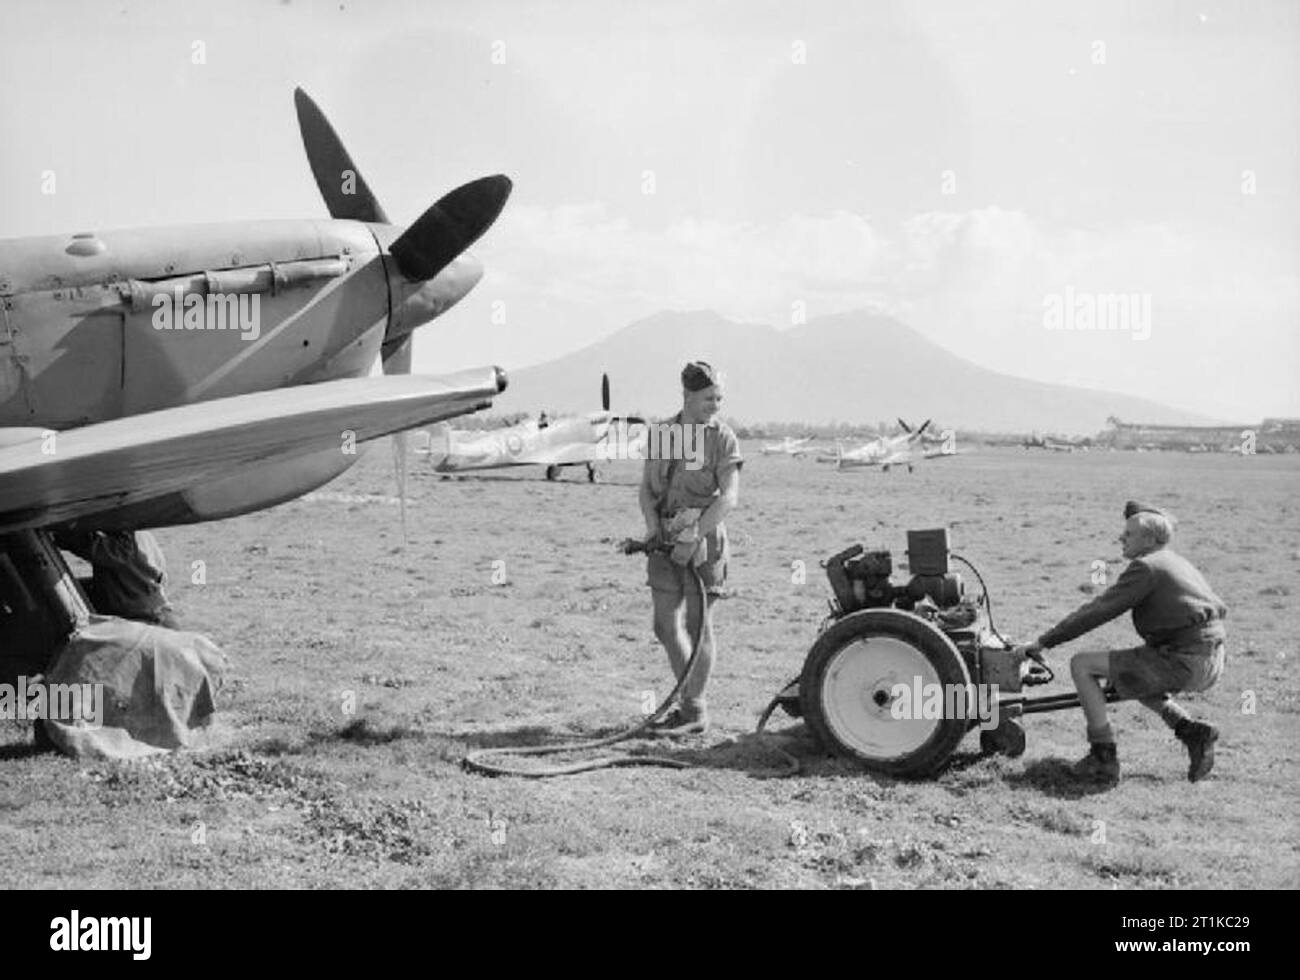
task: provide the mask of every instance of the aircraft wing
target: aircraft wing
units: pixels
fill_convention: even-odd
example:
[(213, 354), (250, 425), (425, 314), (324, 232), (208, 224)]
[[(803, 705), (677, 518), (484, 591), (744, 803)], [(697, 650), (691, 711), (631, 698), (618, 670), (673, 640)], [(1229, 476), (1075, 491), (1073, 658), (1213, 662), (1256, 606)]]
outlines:
[(402, 375), (332, 381), (211, 400), (54, 433), (34, 429), (0, 430), (0, 532), (60, 523), (82, 516), (162, 497), (229, 475), (243, 466), (270, 461), (286, 461), (362, 442), (487, 407), (505, 384), (504, 374), (492, 367), (438, 377)]

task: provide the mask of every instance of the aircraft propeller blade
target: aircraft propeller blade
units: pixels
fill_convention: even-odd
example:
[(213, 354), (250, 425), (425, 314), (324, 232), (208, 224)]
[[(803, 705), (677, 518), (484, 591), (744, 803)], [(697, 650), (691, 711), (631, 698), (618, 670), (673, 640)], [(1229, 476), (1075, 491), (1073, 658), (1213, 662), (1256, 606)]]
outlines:
[(910, 426), (900, 417), (897, 420), (905, 433), (911, 434), (912, 430)]
[(315, 179), (331, 217), (388, 224), (389, 220), (353, 162), (339, 137), (315, 102), (300, 88), (295, 88), (294, 97), (303, 144)]
[(512, 182), (505, 176), (500, 174), (477, 179), (451, 191), (430, 207), (391, 244), (389, 250), (402, 274), (412, 281), (424, 281), (432, 278), (489, 229), (501, 212), (512, 189)]
[(927, 419), (920, 427), (917, 431), (917, 435), (923, 434), (926, 429), (931, 425), (932, 419)]
[[(611, 403), (611, 393), (609, 377), (607, 373), (602, 374), (601, 394), (602, 412), (609, 412)], [(610, 424), (620, 423), (630, 425), (648, 425), (644, 418), (637, 416), (610, 416), (608, 420)]]

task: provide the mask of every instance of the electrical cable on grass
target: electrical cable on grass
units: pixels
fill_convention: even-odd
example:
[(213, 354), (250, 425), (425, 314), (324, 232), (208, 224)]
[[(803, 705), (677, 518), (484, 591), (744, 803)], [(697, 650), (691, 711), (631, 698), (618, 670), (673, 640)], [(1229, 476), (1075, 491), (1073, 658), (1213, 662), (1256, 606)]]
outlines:
[[(654, 712), (637, 725), (608, 737), (580, 740), (551, 745), (523, 747), (501, 747), (478, 750), (467, 754), (463, 761), (465, 769), (487, 775), (507, 775), (528, 778), (549, 778), (616, 767), (653, 766), (668, 768), (694, 768), (693, 763), (664, 756), (625, 754), (561, 765), (532, 768), (513, 766), (490, 760), (508, 756), (538, 756), (595, 750), (632, 739), (649, 729), (671, 708), (697, 661), (709, 615), (708, 596), (701, 576), (692, 565), (690, 569), (701, 604), (701, 614), (693, 639), (692, 653), (674, 688)], [(798, 771), (799, 761), (781, 749), (776, 750), (786, 758), (786, 767), (772, 775), (788, 775)], [(624, 552), (630, 554), (635, 550), (646, 550), (640, 542), (629, 541), (624, 544)]]

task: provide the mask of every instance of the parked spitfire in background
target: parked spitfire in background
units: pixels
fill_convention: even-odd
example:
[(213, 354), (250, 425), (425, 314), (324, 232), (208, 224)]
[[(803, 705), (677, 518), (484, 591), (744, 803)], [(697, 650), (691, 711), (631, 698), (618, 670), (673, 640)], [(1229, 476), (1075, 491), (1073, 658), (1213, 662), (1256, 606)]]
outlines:
[[(220, 519), (276, 505), (325, 484), (357, 461), (355, 444), (487, 407), (506, 384), (504, 372), (492, 366), (441, 377), (410, 376), (412, 331), (451, 308), (479, 282), (483, 266), (464, 250), (493, 225), (512, 188), (505, 175), (483, 177), (448, 193), (404, 230), (391, 224), (325, 117), (304, 91), (295, 91), (296, 110), (306, 153), (331, 219), (252, 221), (0, 240), (0, 533), (0, 554), (51, 552), (44, 528), (69, 524), (88, 529), (136, 529)], [(47, 606), (66, 603), (51, 581), (41, 597)], [(367, 377), (379, 357), (386, 377)]]
[[(903, 432), (895, 436), (882, 436), (855, 449), (845, 450), (842, 443), (836, 443), (836, 468), (840, 470), (878, 466), (887, 473), (895, 465), (905, 465), (910, 473), (914, 470), (913, 446), (922, 442), (932, 420), (928, 419), (915, 431), (904, 420), (898, 419)], [(949, 438), (943, 437), (939, 449), (924, 451), (922, 458), (929, 459), (955, 455), (955, 450)]]
[(812, 440), (812, 436), (796, 439), (788, 436), (779, 443), (763, 445), (760, 450), (761, 455), (787, 455), (798, 458), (807, 454), (810, 450), (809, 444)]
[(648, 432), (644, 419), (610, 415), (609, 380), (607, 375), (602, 378), (602, 411), (550, 420), (544, 414), (512, 426), (483, 433), (456, 431), (448, 427), (444, 431), (443, 452), (437, 450), (437, 437), (431, 439), (428, 452), (437, 472), (450, 473), (528, 465), (546, 466), (546, 479), (556, 480), (564, 466), (586, 465), (589, 482), (597, 482), (597, 463), (614, 459), (642, 459), (646, 453)]

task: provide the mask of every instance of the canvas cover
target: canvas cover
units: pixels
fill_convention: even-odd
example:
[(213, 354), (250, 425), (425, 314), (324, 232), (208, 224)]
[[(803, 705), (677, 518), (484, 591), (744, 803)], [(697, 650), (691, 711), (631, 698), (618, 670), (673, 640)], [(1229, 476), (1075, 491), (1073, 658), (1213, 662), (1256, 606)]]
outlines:
[(44, 727), (58, 749), (73, 757), (120, 759), (141, 758), (204, 743), (228, 662), (218, 647), (204, 635), (111, 617), (93, 616), (89, 624), (69, 637), (55, 655), (44, 679), (47, 684), (102, 685), (102, 715), (100, 728), (83, 720), (47, 720)]

